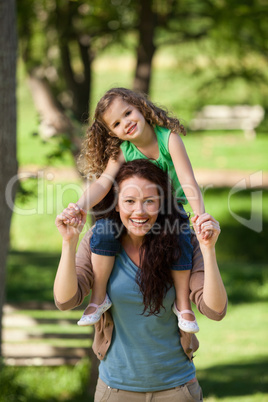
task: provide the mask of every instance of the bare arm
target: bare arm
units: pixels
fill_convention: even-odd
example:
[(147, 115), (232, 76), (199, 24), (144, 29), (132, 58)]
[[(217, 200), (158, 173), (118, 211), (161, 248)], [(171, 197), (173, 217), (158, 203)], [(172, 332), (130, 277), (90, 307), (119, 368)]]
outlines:
[[(203, 259), (204, 267), (204, 279), (202, 288), (198, 290), (199, 296), (197, 298), (202, 296), (205, 304), (208, 308), (220, 314), (223, 312), (227, 304), (227, 294), (221, 277), (216, 258), (215, 244), (220, 233), (220, 228), (219, 223), (210, 215), (206, 213), (192, 219), (195, 230), (198, 219), (201, 227), (201, 233), (197, 235)], [(206, 237), (206, 231), (211, 231), (210, 237)]]
[(100, 177), (87, 188), (77, 203), (78, 207), (83, 209), (87, 211), (89, 210), (101, 201), (107, 194), (111, 188), (114, 182), (115, 177), (117, 174), (124, 160), (123, 154), (121, 150), (119, 156), (116, 161), (111, 159), (108, 162), (107, 166), (105, 170)]
[(193, 211), (196, 215), (200, 215), (204, 213), (205, 209), (202, 195), (198, 185), (195, 179), (193, 170), (183, 142), (179, 135), (171, 132), (169, 140), (169, 151), (179, 180), (183, 190), (191, 207)]
[(80, 233), (85, 223), (86, 219), (86, 215), (85, 211), (81, 210), (82, 219), (79, 223), (77, 227), (74, 227), (64, 224), (64, 222), (68, 216), (68, 208), (61, 213), (61, 214), (56, 217), (55, 223), (63, 239), (62, 246), (62, 252), (61, 257), (56, 276), (54, 284), (54, 293), (55, 297), (60, 303), (64, 303), (70, 299), (76, 294), (78, 286), (77, 276), (76, 271), (76, 265), (75, 261), (76, 249)]

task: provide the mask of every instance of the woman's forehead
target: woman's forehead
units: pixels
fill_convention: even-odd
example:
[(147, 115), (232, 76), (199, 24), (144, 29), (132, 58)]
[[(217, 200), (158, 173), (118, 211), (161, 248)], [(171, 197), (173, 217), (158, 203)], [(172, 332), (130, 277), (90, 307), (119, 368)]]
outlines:
[(119, 188), (119, 192), (121, 196), (127, 196), (131, 195), (137, 197), (145, 197), (157, 195), (159, 193), (157, 185), (151, 181), (147, 179), (135, 176), (132, 177), (124, 180), (120, 183)]

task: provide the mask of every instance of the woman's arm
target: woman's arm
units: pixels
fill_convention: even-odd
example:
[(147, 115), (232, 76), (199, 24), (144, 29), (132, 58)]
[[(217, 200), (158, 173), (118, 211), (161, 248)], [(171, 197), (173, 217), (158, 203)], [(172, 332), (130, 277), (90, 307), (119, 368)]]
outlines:
[(62, 304), (74, 297), (78, 289), (78, 280), (76, 270), (76, 249), (80, 233), (86, 221), (86, 212), (82, 210), (80, 211), (82, 219), (80, 221), (77, 227), (75, 227), (65, 224), (64, 221), (71, 218), (68, 213), (69, 209), (67, 207), (61, 214), (56, 217), (55, 223), (63, 239), (62, 242), (62, 253), (54, 284), (54, 296), (58, 303)]
[[(198, 217), (192, 218), (194, 229), (196, 229), (197, 221), (201, 228), (201, 233), (196, 235), (199, 242), (200, 249), (196, 244), (194, 248), (193, 267), (190, 280), (191, 298), (197, 305), (198, 309), (204, 314), (213, 319), (221, 319), (225, 314), (227, 303), (227, 295), (219, 270), (216, 258), (215, 244), (220, 233), (220, 227), (218, 222), (209, 214), (205, 213)], [(206, 236), (207, 231), (211, 231), (210, 238)], [(212, 315), (214, 311), (216, 314)]]
[(202, 195), (198, 185), (195, 179), (193, 170), (183, 142), (179, 135), (175, 133), (171, 133), (169, 139), (169, 150), (176, 172), (178, 178), (189, 203), (193, 211), (196, 215), (200, 215), (204, 213), (205, 209)]

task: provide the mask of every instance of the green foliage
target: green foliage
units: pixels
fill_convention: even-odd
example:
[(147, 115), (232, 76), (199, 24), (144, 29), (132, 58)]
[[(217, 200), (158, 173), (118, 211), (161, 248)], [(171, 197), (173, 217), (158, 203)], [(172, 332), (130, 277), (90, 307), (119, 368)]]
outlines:
[(1, 391), (0, 396), (0, 402), (26, 402), (27, 400), (25, 394), (25, 385), (19, 384), (16, 374), (12, 368), (8, 368), (4, 367), (1, 363), (0, 370), (0, 387)]
[(136, 19), (135, 4), (132, 0), (122, 0), (117, 5), (109, 0), (93, 1), (89, 3), (84, 1), (58, 1), (54, 0), (36, 1), (21, 0), (18, 4), (18, 25), (21, 55), (26, 67), (27, 73), (49, 83), (50, 92), (54, 95), (54, 105), (65, 112), (69, 111), (75, 121), (81, 124), (87, 119), (88, 109), (90, 102), (91, 80), (91, 65), (97, 53), (107, 47), (110, 43), (123, 40), (125, 31), (132, 29)]

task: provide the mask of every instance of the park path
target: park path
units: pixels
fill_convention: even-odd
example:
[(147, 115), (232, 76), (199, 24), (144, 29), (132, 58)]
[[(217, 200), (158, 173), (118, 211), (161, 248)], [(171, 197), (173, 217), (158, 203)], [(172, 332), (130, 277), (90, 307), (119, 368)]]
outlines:
[[(235, 170), (223, 170), (195, 169), (195, 177), (200, 187), (232, 187), (237, 186), (243, 188), (247, 187), (248, 188), (268, 188), (268, 172), (257, 171), (259, 172), (247, 170), (249, 171)], [(75, 182), (81, 178), (75, 168), (68, 167), (64, 168), (56, 168), (50, 167), (38, 169), (38, 166), (30, 165), (20, 169), (19, 172), (23, 177), (27, 177), (27, 175), (46, 179), (51, 181), (70, 180)]]
[[(38, 366), (42, 365), (55, 366), (66, 364), (74, 365), (82, 358), (88, 356), (90, 352), (90, 346), (92, 342), (92, 336), (93, 330), (89, 327), (81, 328), (76, 325), (76, 319), (65, 317), (63, 312), (57, 311), (54, 305), (45, 303), (32, 303), (24, 305), (13, 305), (7, 304), (4, 306), (3, 323), (3, 340), (2, 349), (4, 360), (7, 365), (32, 366)], [(42, 312), (47, 311), (54, 311), (52, 318), (46, 318), (46, 313), (42, 319)], [(38, 312), (38, 318), (33, 318), (31, 314), (33, 310)], [(82, 346), (78, 345), (82, 342)]]

